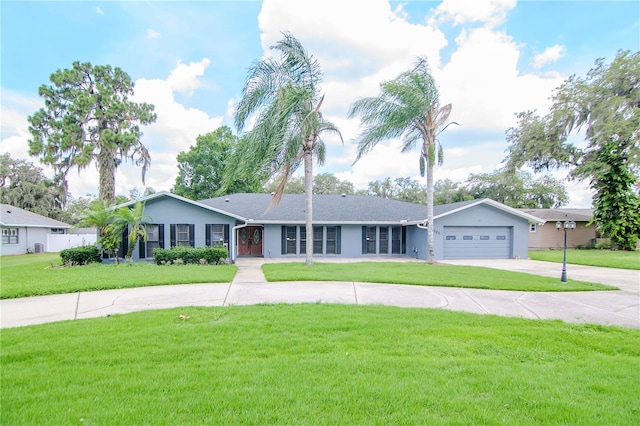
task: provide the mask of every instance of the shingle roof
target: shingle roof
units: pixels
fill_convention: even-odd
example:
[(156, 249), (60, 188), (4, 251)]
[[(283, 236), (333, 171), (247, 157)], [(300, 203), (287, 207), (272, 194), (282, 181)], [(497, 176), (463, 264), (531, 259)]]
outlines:
[(70, 228), (71, 225), (34, 213), (22, 209), (17, 207), (6, 204), (0, 204), (0, 224), (4, 226), (31, 227), (60, 228)]
[[(318, 223), (397, 223), (405, 221), (409, 223), (415, 223), (424, 222), (427, 217), (427, 206), (386, 199), (374, 196), (350, 195), (313, 195), (313, 222)], [(271, 210), (266, 211), (273, 197), (269, 194), (234, 194), (227, 196), (200, 200), (199, 203), (249, 219), (253, 219), (257, 223), (292, 223), (296, 222), (303, 223), (305, 219), (305, 194), (287, 194), (283, 195), (281, 202)], [(517, 210), (488, 199), (466, 201), (443, 205), (434, 206), (434, 219), (479, 204), (487, 204), (524, 218), (533, 223), (545, 222), (537, 217)]]
[(593, 209), (560, 209), (519, 209), (524, 212), (539, 217), (548, 221), (568, 220), (579, 221), (590, 221), (593, 217)]
[[(338, 195), (313, 195), (313, 220), (317, 223), (337, 222), (342, 223), (378, 223), (391, 222), (398, 223), (403, 220), (410, 221), (423, 221), (427, 216), (426, 206), (419, 205), (372, 196)], [(285, 194), (278, 205), (267, 211), (272, 198), (271, 194), (235, 194), (222, 197), (212, 198), (198, 201), (201, 203), (260, 223), (279, 222), (305, 222), (305, 194)]]

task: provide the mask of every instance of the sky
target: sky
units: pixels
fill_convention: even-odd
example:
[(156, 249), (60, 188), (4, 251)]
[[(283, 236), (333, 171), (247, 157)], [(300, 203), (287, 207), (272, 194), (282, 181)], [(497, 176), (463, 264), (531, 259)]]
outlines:
[[(71, 68), (73, 61), (120, 67), (135, 81), (135, 101), (152, 103), (158, 116), (155, 123), (143, 127), (142, 141), (152, 156), (145, 183), (156, 191), (172, 189), (178, 172), (176, 155), (194, 145), (197, 137), (226, 124), (235, 131), (232, 116), (250, 66), (262, 58), (286, 31), (291, 32), (319, 62), (323, 71), (323, 114), (340, 128), (345, 144), (333, 136), (326, 138), (327, 154), (325, 166), (314, 165), (314, 173), (331, 173), (363, 189), (372, 180), (410, 176), (423, 182), (419, 175), (419, 149), (401, 154), (398, 140), (385, 141), (355, 164), (359, 119), (347, 119), (348, 107), (359, 98), (378, 95), (380, 83), (410, 68), (418, 56), (426, 57), (439, 88), (441, 105), (452, 103), (451, 121), (458, 122), (438, 136), (444, 150), (444, 164), (435, 168), (435, 178), (463, 182), (473, 173), (489, 173), (501, 168), (507, 146), (505, 131), (516, 124), (516, 113), (533, 109), (545, 115), (555, 88), (573, 74), (584, 77), (598, 57), (610, 63), (618, 50), (640, 50), (640, 4), (637, 0), (587, 1), (446, 0), (442, 1), (336, 0), (190, 1), (0, 1), (0, 9), (0, 152), (35, 163), (50, 177), (54, 173), (28, 154), (28, 117), (44, 105), (37, 91), (57, 69)], [(71, 171), (68, 186), (73, 197), (97, 194), (98, 172), (93, 164), (79, 173)], [(116, 173), (116, 194), (127, 196), (132, 189), (144, 192), (140, 169), (125, 162)], [(565, 182), (570, 196), (568, 207), (587, 208), (592, 204), (588, 182)], [(565, 179), (566, 169), (550, 173), (556, 178)], [(575, 144), (585, 144), (581, 135), (575, 135)]]

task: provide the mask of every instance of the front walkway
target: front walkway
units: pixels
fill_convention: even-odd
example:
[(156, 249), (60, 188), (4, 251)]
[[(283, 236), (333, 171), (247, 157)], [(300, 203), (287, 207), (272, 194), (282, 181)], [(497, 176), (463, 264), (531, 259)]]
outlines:
[[(372, 304), (416, 308), (438, 308), (476, 313), (539, 319), (557, 319), (577, 323), (592, 323), (640, 328), (640, 271), (624, 271), (601, 268), (583, 267), (590, 278), (585, 281), (606, 280), (605, 284), (618, 285), (623, 291), (573, 292), (533, 292), (507, 291), (349, 282), (302, 282), (266, 283), (260, 267), (267, 260), (260, 258), (243, 258), (238, 260), (238, 271), (232, 283), (220, 284), (189, 284), (100, 291), (0, 300), (1, 327), (5, 328), (58, 321), (98, 317), (144, 310), (161, 309), (188, 306), (212, 306), (251, 305), (261, 303), (328, 303), (368, 305)], [(483, 260), (481, 266), (518, 270), (524, 268), (541, 275), (554, 273), (559, 264), (519, 260), (491, 261)], [(573, 264), (569, 270), (569, 278), (577, 278), (578, 268)]]

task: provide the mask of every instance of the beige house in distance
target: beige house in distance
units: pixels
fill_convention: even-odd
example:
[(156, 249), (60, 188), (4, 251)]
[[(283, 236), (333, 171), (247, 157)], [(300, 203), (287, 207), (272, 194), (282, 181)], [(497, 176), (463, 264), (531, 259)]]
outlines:
[(595, 224), (588, 226), (586, 225), (593, 219), (593, 209), (519, 209), (523, 212), (533, 216), (538, 217), (547, 221), (543, 225), (537, 224), (530, 224), (528, 246), (530, 250), (563, 249), (564, 241), (564, 231), (556, 229), (556, 221), (575, 221), (576, 225), (575, 229), (571, 230), (567, 230), (567, 248), (574, 248), (578, 245), (587, 245), (591, 243), (593, 239), (597, 237), (597, 230)]

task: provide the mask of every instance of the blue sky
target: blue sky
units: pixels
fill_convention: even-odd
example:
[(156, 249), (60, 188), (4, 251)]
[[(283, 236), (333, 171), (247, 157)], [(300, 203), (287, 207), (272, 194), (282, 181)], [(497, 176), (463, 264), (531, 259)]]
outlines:
[[(446, 163), (436, 170), (435, 178), (463, 181), (472, 173), (491, 172), (500, 166), (506, 147), (505, 130), (514, 123), (514, 113), (532, 108), (544, 112), (555, 87), (572, 74), (584, 76), (599, 56), (610, 61), (619, 49), (640, 49), (640, 1), (536, 1), (492, 0), (460, 1), (306, 0), (138, 2), (0, 1), (1, 23), (1, 151), (38, 163), (27, 155), (27, 117), (42, 105), (36, 91), (56, 69), (67, 68), (76, 60), (121, 67), (136, 81), (136, 99), (157, 105), (158, 122), (144, 128), (143, 141), (153, 157), (146, 184), (157, 190), (170, 190), (178, 173), (175, 156), (195, 142), (195, 137), (224, 124), (231, 126), (233, 106), (241, 91), (247, 68), (279, 40), (282, 31), (291, 31), (320, 62), (324, 72), (325, 115), (341, 128), (346, 144), (328, 138), (327, 164), (315, 172), (331, 172), (364, 188), (369, 181), (388, 177), (419, 177), (417, 152), (403, 154), (397, 149), (398, 141), (388, 141), (353, 166), (359, 122), (345, 118), (348, 106), (359, 97), (376, 95), (379, 83), (408, 68), (418, 55), (427, 57), (440, 88), (441, 103), (453, 103), (452, 119), (462, 124), (441, 134)], [(71, 174), (70, 190), (75, 197), (97, 192), (97, 171), (92, 166), (79, 175)], [(126, 164), (117, 171), (117, 192), (126, 195), (132, 188), (143, 189), (138, 170)], [(567, 182), (573, 207), (589, 207), (591, 199), (585, 183)], [(565, 170), (553, 174), (563, 179)]]

